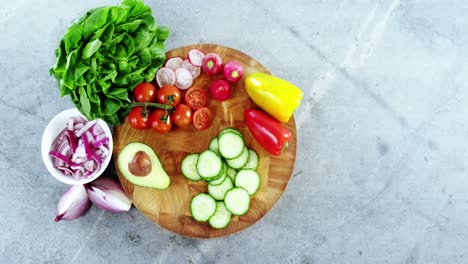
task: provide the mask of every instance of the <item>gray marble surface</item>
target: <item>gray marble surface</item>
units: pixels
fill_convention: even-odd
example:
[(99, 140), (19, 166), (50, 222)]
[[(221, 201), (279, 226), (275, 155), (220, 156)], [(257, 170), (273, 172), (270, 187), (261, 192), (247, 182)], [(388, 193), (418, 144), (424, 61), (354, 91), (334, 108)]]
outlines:
[(383, 263), (468, 263), (468, 177), (467, 173), (468, 99), (467, 83), (468, 79), (468, 1), (418, 0), (299, 1), (147, 1), (160, 24), (169, 26), (172, 32), (167, 42), (168, 49), (192, 43), (216, 43), (240, 49), (260, 61), (275, 74), (294, 83), (303, 89), (306, 96), (296, 114), (299, 146), (294, 174), (285, 193), (270, 213), (253, 226), (237, 234), (213, 240), (192, 240), (174, 234), (155, 225), (134, 208), (129, 213), (111, 214), (93, 208), (79, 220), (57, 223), (53, 222), (57, 202), (66, 187), (48, 174), (40, 159), (40, 140), (46, 124), (57, 113), (72, 106), (69, 98), (60, 98), (55, 81), (47, 72), (54, 61), (54, 48), (72, 20), (91, 8), (102, 5), (116, 5), (118, 1), (27, 0), (0, 2), (0, 113), (0, 172), (2, 180), (0, 187), (0, 263)]

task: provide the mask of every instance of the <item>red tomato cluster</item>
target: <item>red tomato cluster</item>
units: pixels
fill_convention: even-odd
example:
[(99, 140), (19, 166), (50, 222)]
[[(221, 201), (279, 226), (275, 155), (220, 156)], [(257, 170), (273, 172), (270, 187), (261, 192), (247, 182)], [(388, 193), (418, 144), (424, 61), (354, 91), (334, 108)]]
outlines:
[[(179, 127), (186, 127), (193, 124), (196, 129), (201, 130), (208, 128), (211, 124), (213, 117), (211, 110), (205, 107), (208, 101), (208, 97), (205, 91), (198, 87), (193, 87), (187, 90), (184, 97), (179, 89), (174, 86), (164, 86), (158, 90), (151, 83), (145, 82), (135, 87), (134, 92), (135, 101), (141, 103), (147, 103), (147, 106), (137, 106), (132, 108), (128, 116), (129, 122), (134, 128), (140, 130), (150, 128), (159, 133), (166, 133), (170, 131), (173, 123)], [(173, 106), (175, 108), (171, 111), (163, 109), (153, 108), (151, 103), (156, 103)], [(181, 103), (183, 101), (186, 103)]]

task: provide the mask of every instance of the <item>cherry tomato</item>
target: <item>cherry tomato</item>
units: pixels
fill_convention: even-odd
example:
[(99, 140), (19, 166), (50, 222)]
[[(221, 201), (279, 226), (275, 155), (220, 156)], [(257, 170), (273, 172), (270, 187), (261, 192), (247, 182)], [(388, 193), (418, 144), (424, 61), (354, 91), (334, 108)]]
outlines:
[(195, 110), (205, 106), (206, 105), (208, 101), (208, 97), (206, 92), (202, 89), (198, 87), (193, 87), (188, 90), (187, 91), (185, 95), (185, 102), (191, 109)]
[(145, 129), (149, 127), (149, 121), (150, 111), (148, 110), (144, 111), (144, 107), (136, 107), (132, 108), (128, 116), (129, 122), (133, 128), (140, 130), (141, 130)]
[(139, 102), (153, 102), (156, 100), (157, 92), (155, 87), (150, 83), (146, 82), (141, 83), (135, 87), (134, 92), (134, 96), (136, 101)]
[(183, 104), (180, 104), (176, 106), (176, 108), (175, 112), (171, 115), (172, 120), (177, 126), (181, 127), (185, 127), (191, 124), (192, 122), (192, 110), (187, 105)]
[(157, 109), (150, 115), (149, 120), (150, 125), (153, 130), (159, 133), (166, 133), (170, 131), (172, 127), (172, 124), (170, 115), (168, 115), (166, 110), (161, 109)]
[(181, 99), (181, 93), (179, 89), (177, 87), (173, 86), (165, 86), (160, 89), (159, 90), (157, 94), (157, 102), (163, 104), (169, 104), (174, 106), (178, 104), (180, 104), (179, 103)]
[(213, 115), (212, 111), (209, 108), (203, 107), (195, 111), (194, 115), (193, 116), (193, 123), (195, 128), (199, 130), (203, 130), (209, 127), (211, 124), (213, 120)]

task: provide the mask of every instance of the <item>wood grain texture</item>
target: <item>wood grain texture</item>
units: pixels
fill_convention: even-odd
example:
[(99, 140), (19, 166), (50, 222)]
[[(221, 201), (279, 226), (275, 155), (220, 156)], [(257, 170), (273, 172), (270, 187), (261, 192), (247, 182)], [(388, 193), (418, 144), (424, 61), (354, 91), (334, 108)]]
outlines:
[[(288, 148), (278, 157), (270, 156), (256, 141), (250, 133), (244, 122), (244, 110), (256, 106), (248, 96), (244, 88), (244, 82), (242, 80), (233, 86), (233, 93), (231, 98), (223, 102), (210, 100), (208, 107), (214, 112), (215, 118), (212, 125), (204, 131), (197, 131), (194, 127), (184, 128), (176, 128), (167, 134), (158, 134), (149, 129), (142, 131), (136, 130), (131, 127), (127, 120), (122, 124), (114, 128), (114, 160), (116, 161), (119, 153), (126, 144), (136, 141), (142, 142), (152, 147), (162, 162), (163, 167), (171, 178), (171, 184), (167, 190), (158, 190), (134, 185), (125, 179), (120, 173), (115, 162), (120, 181), (136, 207), (147, 217), (164, 228), (184, 236), (199, 238), (209, 238), (225, 236), (244, 229), (252, 225), (270, 211), (285, 190), (290, 179), (294, 167), (296, 154), (296, 127), (294, 117), (285, 125), (293, 134)], [(190, 153), (198, 153), (207, 149), (211, 139), (218, 134), (220, 130), (227, 127), (234, 127), (240, 130), (245, 138), (247, 146), (253, 149), (259, 154), (260, 162), (258, 170), (261, 177), (261, 185), (259, 190), (252, 198), (250, 211), (241, 217), (234, 216), (227, 228), (219, 230), (210, 227), (208, 223), (198, 223), (191, 216), (189, 206), (191, 198), (196, 194), (202, 192), (207, 192), (207, 185), (205, 181), (192, 182), (181, 175), (180, 166), (183, 157)], [(231, 60), (238, 60), (244, 67), (244, 76), (252, 72), (260, 71), (270, 73), (267, 69), (254, 59), (243, 53), (234, 49), (211, 44), (198, 44), (175, 49), (167, 53), (167, 58), (178, 56), (185, 58), (189, 49), (198, 48), (206, 53), (215, 52), (221, 55), (224, 62)], [(209, 76), (202, 74), (194, 81), (194, 86), (198, 86), (206, 89), (212, 81), (222, 76)]]

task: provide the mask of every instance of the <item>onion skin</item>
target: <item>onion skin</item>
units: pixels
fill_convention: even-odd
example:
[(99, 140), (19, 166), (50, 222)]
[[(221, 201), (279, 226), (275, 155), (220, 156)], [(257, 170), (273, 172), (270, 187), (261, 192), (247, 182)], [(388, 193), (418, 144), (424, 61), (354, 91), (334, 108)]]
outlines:
[(125, 212), (130, 210), (132, 202), (125, 193), (121, 185), (114, 180), (108, 177), (101, 177), (86, 185), (86, 189), (90, 200), (95, 206), (103, 210), (111, 212)]
[(57, 208), (57, 214), (55, 220), (57, 222), (61, 220), (72, 220), (77, 218), (84, 214), (89, 208), (90, 204), (86, 190), (83, 185), (73, 185), (64, 193), (59, 202)]

